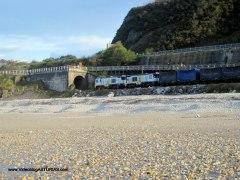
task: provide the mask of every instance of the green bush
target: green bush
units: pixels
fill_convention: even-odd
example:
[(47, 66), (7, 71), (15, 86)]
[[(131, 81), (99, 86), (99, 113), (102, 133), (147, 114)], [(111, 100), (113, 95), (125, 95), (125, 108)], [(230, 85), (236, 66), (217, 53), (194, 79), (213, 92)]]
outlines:
[(0, 76), (0, 91), (7, 90), (9, 91), (14, 89), (15, 85), (13, 81), (10, 77), (6, 76)]
[(106, 50), (101, 53), (99, 58), (100, 60), (98, 64), (100, 65), (107, 66), (113, 66), (128, 65), (133, 62), (134, 62), (137, 56), (136, 55), (133, 51), (127, 49), (123, 46), (121, 42), (117, 42), (114, 44)]
[(0, 67), (0, 70), (24, 70), (29, 68), (29, 63), (25, 62), (11, 61), (6, 61), (8, 62), (4, 65)]
[(67, 56), (62, 56), (58, 58), (50, 58), (44, 59), (44, 60), (40, 62), (34, 61), (31, 62), (29, 66), (29, 69), (36, 69), (40, 68), (55, 67), (59, 66), (74, 65), (78, 65), (81, 61), (84, 65), (85, 64), (86, 59), (80, 59), (75, 56), (71, 55), (65, 55)]

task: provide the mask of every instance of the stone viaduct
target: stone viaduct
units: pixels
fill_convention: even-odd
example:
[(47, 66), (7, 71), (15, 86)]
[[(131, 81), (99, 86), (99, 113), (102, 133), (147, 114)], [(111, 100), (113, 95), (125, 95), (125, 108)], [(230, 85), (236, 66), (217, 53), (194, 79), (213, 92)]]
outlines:
[(61, 92), (65, 91), (67, 88), (74, 85), (77, 89), (85, 89), (89, 86), (91, 86), (91, 82), (93, 82), (94, 76), (92, 76), (87, 72), (87, 68), (78, 66), (61, 66), (59, 67), (43, 68), (39, 69), (25, 70), (5, 71), (1, 71), (0, 74), (2, 74), (11, 75), (16, 77), (15, 79), (25, 78), (26, 80), (31, 82), (42, 81), (49, 89)]

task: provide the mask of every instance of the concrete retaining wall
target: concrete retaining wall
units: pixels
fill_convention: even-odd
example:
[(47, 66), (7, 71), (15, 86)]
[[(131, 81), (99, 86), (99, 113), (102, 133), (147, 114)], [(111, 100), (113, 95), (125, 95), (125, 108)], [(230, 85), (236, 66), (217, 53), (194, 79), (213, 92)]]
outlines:
[(147, 57), (143, 57), (141, 61), (140, 62), (141, 65), (166, 65), (183, 64), (187, 65), (208, 64), (226, 64), (226, 63), (230, 64), (239, 63), (240, 61), (240, 49), (235, 49), (231, 50), (221, 50), (196, 52), (192, 52), (174, 53), (160, 54), (156, 56)]

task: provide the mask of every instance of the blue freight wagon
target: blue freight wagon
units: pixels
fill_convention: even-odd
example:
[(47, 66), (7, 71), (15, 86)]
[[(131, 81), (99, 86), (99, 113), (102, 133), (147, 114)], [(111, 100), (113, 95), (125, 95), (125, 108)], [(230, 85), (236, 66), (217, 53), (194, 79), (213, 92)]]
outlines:
[(175, 84), (177, 82), (176, 71), (163, 71), (159, 72), (159, 82), (160, 86), (162, 83), (162, 85), (167, 84)]
[(200, 80), (204, 82), (211, 81), (218, 81), (222, 79), (222, 69), (220, 68), (214, 68), (210, 69), (201, 69), (200, 72)]
[(227, 68), (223, 68), (222, 71), (222, 75), (224, 80), (236, 80), (240, 79), (240, 67), (225, 67)]
[(196, 70), (184, 70), (180, 71), (177, 71), (177, 81), (181, 83), (189, 83), (194, 82), (198, 80), (198, 76), (199, 72)]

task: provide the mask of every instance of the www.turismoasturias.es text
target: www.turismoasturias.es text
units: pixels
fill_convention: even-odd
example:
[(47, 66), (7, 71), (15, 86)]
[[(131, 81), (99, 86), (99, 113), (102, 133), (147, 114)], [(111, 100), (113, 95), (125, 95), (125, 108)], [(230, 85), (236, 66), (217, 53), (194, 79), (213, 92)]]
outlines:
[(61, 172), (66, 171), (68, 171), (68, 168), (54, 168), (45, 167), (41, 168), (9, 168), (8, 171), (17, 172), (40, 172), (55, 171), (63, 171)]

